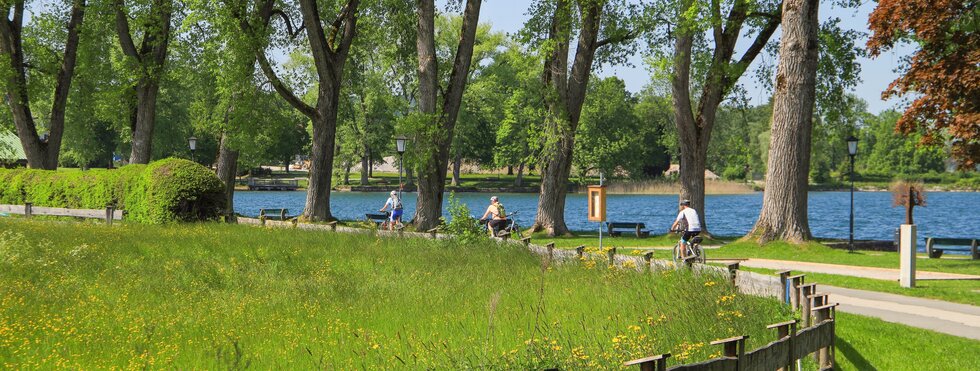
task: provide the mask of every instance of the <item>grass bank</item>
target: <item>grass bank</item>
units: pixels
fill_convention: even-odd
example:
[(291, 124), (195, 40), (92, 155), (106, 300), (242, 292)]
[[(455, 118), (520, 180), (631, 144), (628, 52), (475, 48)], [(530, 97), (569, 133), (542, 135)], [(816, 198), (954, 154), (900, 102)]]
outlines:
[(838, 312), (836, 328), (837, 334), (836, 344), (837, 350), (836, 362), (841, 370), (976, 370), (980, 364), (980, 341), (963, 338), (884, 321), (874, 318)]
[(672, 362), (702, 360), (719, 353), (708, 341), (733, 335), (750, 335), (750, 347), (762, 346), (771, 336), (765, 325), (789, 318), (790, 314), (775, 301), (735, 294), (721, 277), (693, 276), (683, 271), (659, 273), (651, 279), (631, 270), (605, 268), (603, 264), (573, 264), (543, 267), (539, 258), (518, 247), (490, 243), (462, 246), (450, 241), (380, 239), (376, 237), (216, 224), (151, 226), (122, 224), (111, 227), (90, 223), (14, 220), (0, 220), (0, 368), (181, 368), (185, 369), (246, 368), (491, 368), (516, 369), (618, 367), (623, 361), (660, 352), (673, 352)]

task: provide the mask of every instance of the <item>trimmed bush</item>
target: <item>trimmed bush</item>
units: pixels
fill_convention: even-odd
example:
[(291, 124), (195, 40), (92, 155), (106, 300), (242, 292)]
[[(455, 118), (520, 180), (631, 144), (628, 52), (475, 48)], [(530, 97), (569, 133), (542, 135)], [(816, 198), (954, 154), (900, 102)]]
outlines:
[(112, 204), (127, 212), (127, 219), (145, 223), (157, 224), (178, 221), (190, 221), (216, 219), (225, 205), (222, 183), (212, 171), (191, 161), (169, 158), (146, 165), (128, 165), (118, 169), (66, 170), (0, 169), (0, 204), (23, 204), (27, 202), (40, 206), (86, 209), (100, 209)]

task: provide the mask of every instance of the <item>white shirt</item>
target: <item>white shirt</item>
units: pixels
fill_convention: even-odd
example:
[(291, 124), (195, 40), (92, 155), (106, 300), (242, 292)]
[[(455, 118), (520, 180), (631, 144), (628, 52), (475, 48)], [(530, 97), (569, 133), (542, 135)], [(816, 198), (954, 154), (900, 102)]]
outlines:
[(390, 206), (392, 210), (401, 209), (402, 205), (400, 201), (397, 197), (389, 197), (387, 201), (386, 200), (385, 208), (386, 208)]
[(689, 207), (685, 207), (678, 215), (675, 221), (679, 221), (683, 219), (687, 221), (687, 231), (692, 232), (701, 230), (701, 227), (698, 215), (695, 209)]

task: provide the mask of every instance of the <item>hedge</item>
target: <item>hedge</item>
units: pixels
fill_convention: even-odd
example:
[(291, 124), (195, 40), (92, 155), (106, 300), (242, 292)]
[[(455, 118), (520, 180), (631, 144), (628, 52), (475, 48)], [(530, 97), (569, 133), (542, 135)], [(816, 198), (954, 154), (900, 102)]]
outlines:
[(187, 160), (169, 158), (146, 165), (129, 165), (116, 169), (68, 170), (0, 169), (0, 204), (22, 205), (28, 201), (38, 206), (90, 209), (102, 209), (111, 204), (126, 211), (126, 219), (144, 223), (157, 224), (178, 221), (191, 221), (217, 219), (225, 205), (222, 183), (216, 175), (205, 167)]

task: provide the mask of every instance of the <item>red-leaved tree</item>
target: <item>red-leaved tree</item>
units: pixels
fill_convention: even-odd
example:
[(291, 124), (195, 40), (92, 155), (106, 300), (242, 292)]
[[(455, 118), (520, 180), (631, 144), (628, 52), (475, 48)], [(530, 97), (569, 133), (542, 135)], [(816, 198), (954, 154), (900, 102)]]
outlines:
[(884, 99), (909, 94), (915, 98), (897, 123), (896, 129), (905, 133), (920, 131), (924, 133), (923, 140), (928, 143), (941, 143), (950, 140), (952, 156), (961, 168), (971, 169), (980, 164), (980, 67), (980, 12), (977, 0), (881, 0), (870, 16), (869, 23), (872, 34), (867, 46), (871, 56), (875, 57), (892, 48), (897, 42), (911, 42), (920, 48), (909, 59), (903, 75), (891, 83), (882, 95)]

